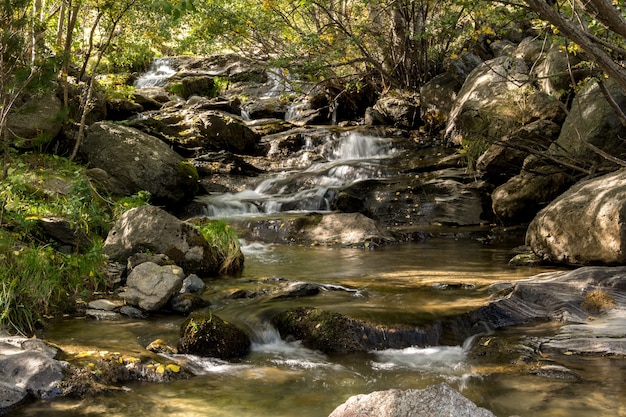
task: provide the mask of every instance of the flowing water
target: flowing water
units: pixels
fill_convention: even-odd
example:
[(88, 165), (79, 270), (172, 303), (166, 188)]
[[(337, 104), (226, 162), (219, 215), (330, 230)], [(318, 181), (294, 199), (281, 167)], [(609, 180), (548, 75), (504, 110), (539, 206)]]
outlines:
[(152, 61), (150, 67), (147, 72), (138, 77), (134, 84), (135, 88), (161, 87), (167, 85), (168, 80), (171, 76), (175, 75), (177, 71), (172, 60), (167, 58), (157, 58)]
[[(316, 247), (275, 246), (252, 243), (245, 246), (246, 267), (242, 277), (216, 279), (208, 282), (213, 313), (244, 327), (254, 340), (252, 353), (236, 362), (180, 355), (168, 358), (185, 364), (197, 375), (189, 379), (164, 384), (148, 383), (129, 383), (124, 391), (80, 400), (62, 399), (30, 405), (14, 414), (20, 416), (171, 416), (278, 417), (283, 416), (324, 417), (351, 395), (393, 388), (424, 388), (432, 384), (447, 382), (473, 401), (500, 416), (546, 417), (626, 416), (626, 365), (623, 359), (552, 355), (549, 359), (566, 366), (580, 376), (579, 380), (546, 377), (529, 373), (515, 363), (516, 355), (496, 361), (469, 357), (466, 349), (473, 340), (457, 346), (437, 346), (346, 355), (327, 355), (304, 348), (297, 342), (282, 341), (267, 322), (276, 311), (297, 306), (315, 306), (382, 322), (418, 323), (455, 312), (466, 311), (485, 303), (488, 298), (487, 284), (524, 277), (543, 271), (536, 268), (513, 269), (507, 266), (510, 245), (488, 246), (471, 240), (433, 239), (427, 241), (380, 248), (373, 251)], [(45, 338), (70, 352), (95, 350), (142, 355), (145, 346), (154, 339), (163, 338), (175, 344), (182, 317), (162, 315), (142, 321), (126, 320), (115, 322), (65, 318), (54, 323)], [(316, 296), (287, 300), (259, 297), (255, 299), (226, 300), (222, 295), (237, 289), (263, 289), (278, 278), (323, 283), (329, 289)], [(521, 343), (538, 332), (545, 334), (554, 330), (529, 327), (493, 333), (492, 337), (510, 338)]]

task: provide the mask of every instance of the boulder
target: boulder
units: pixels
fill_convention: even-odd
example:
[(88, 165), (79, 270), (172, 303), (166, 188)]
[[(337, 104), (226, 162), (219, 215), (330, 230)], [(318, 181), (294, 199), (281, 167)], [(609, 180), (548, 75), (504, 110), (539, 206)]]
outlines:
[(148, 251), (154, 253), (167, 255), (172, 261), (190, 273), (214, 273), (219, 270), (221, 262), (217, 253), (195, 227), (190, 224), (181, 221), (174, 216), (155, 206), (142, 206), (126, 211), (118, 220), (109, 233), (102, 249), (103, 253), (112, 260), (125, 264), (130, 256), (136, 253)]
[(567, 189), (572, 183), (571, 176), (561, 168), (557, 166), (539, 166), (528, 157), (525, 162), (521, 172), (496, 188), (491, 195), (493, 213), (501, 224), (506, 225), (520, 224), (530, 222), (540, 210), (556, 197)]
[(420, 113), (420, 108), (419, 97), (412, 97), (407, 94), (399, 92), (393, 92), (379, 98), (373, 108), (377, 112), (384, 117), (388, 124), (403, 128), (415, 128), (421, 124)]
[(140, 105), (146, 110), (157, 110), (161, 108), (164, 104), (170, 101), (170, 97), (164, 87), (147, 87), (135, 89), (134, 98), (135, 103)]
[(62, 394), (59, 385), (63, 379), (63, 365), (58, 361), (54, 359), (58, 350), (37, 339), (29, 339), (21, 337), (0, 337), (0, 414), (23, 401), (29, 396), (40, 399), (46, 399), (53, 398)]
[(304, 346), (326, 353), (343, 354), (357, 352), (366, 352), (377, 349), (397, 348), (405, 348), (411, 346), (426, 346), (436, 344), (438, 335), (436, 331), (430, 332), (417, 329), (392, 326), (375, 326), (349, 317), (342, 314), (309, 307), (301, 307), (280, 313), (271, 318), (272, 325), (279, 331), (281, 338), (301, 340)]
[(537, 214), (528, 227), (526, 240), (532, 251), (546, 261), (575, 265), (602, 264), (626, 264), (626, 170), (622, 169), (606, 175), (578, 183), (562, 194)]
[[(536, 75), (541, 90), (556, 97), (566, 96), (573, 91), (576, 84), (580, 79), (580, 75), (570, 70), (582, 60), (580, 58), (567, 52), (560, 44), (554, 44), (549, 48), (542, 61), (534, 61), (540, 63), (533, 70), (533, 75)], [(574, 80), (571, 79), (574, 75)]]
[(144, 107), (142, 105), (132, 101), (123, 99), (111, 99), (106, 102), (107, 118), (109, 120), (125, 120), (130, 118), (135, 115), (144, 111)]
[(435, 77), (423, 85), (420, 90), (421, 104), (420, 110), (421, 112), (421, 118), (426, 125), (432, 130), (438, 130), (444, 127), (447, 121), (458, 92), (462, 85), (458, 78), (449, 72), (446, 72)]
[(60, 133), (63, 124), (62, 109), (62, 105), (61, 101), (54, 92), (50, 92), (37, 96), (29, 96), (23, 102), (14, 104), (12, 111), (8, 116), (7, 125), (8, 138), (14, 146), (24, 149), (31, 149), (37, 147), (44, 147)]
[(223, 359), (230, 359), (244, 356), (249, 352), (251, 344), (249, 337), (241, 330), (234, 325), (223, 320), (214, 314), (206, 315), (195, 313), (181, 324), (181, 335), (177, 347), (178, 353), (185, 354), (192, 354)]
[(306, 232), (308, 240), (324, 244), (333, 244), (338, 243), (345, 246), (354, 245), (367, 245), (371, 242), (376, 243), (387, 243), (395, 240), (387, 231), (379, 229), (375, 221), (360, 213), (331, 213), (323, 216), (320, 222), (313, 229)]
[(89, 237), (86, 231), (82, 229), (77, 225), (65, 218), (53, 216), (39, 218), (38, 223), (44, 234), (58, 243), (64, 249), (68, 251), (84, 252), (90, 249), (90, 244)]
[(134, 268), (130, 273), (127, 279), (126, 288), (119, 295), (127, 304), (136, 306), (148, 312), (160, 310), (170, 299), (174, 295), (180, 291), (185, 276), (183, 271), (180, 267), (173, 265), (166, 265), (162, 266), (149, 262), (145, 262)]
[(479, 417), (496, 417), (493, 413), (476, 405), (457, 391), (443, 383), (420, 390), (403, 390), (393, 389), (385, 391), (379, 391), (368, 394), (363, 394), (351, 397), (343, 404), (338, 406), (328, 417), (409, 417), (430, 416)]
[[(605, 166), (611, 163), (591, 150), (584, 143), (590, 144), (617, 158), (626, 159), (626, 145), (623, 139), (624, 128), (596, 82), (592, 81), (588, 83), (578, 92), (561, 130), (559, 137), (550, 149), (551, 154), (557, 157), (561, 157), (567, 162), (576, 164), (579, 168), (596, 169), (600, 166)], [(605, 84), (613, 99), (622, 110), (626, 112), (626, 96), (617, 84), (610, 80), (606, 80)]]
[(216, 89), (214, 79), (213, 77), (204, 75), (198, 75), (196, 76), (192, 76), (184, 77), (181, 81), (181, 89), (180, 94), (186, 99), (193, 95), (202, 96), (211, 96), (215, 95)]
[(530, 153), (540, 153), (545, 152), (552, 142), (557, 138), (561, 128), (558, 124), (548, 120), (538, 120), (518, 129), (498, 142), (491, 145), (484, 154), (479, 157), (476, 164), (476, 169), (480, 176), (488, 180), (491, 184), (500, 185), (512, 177), (520, 173), (524, 161)]
[(191, 105), (181, 104), (164, 108), (159, 111), (145, 112), (142, 117), (132, 121), (131, 125), (149, 134), (160, 138), (186, 154), (193, 155), (201, 152), (218, 151), (224, 150), (239, 154), (254, 154), (260, 137), (254, 131), (247, 127), (240, 117), (220, 110), (207, 110)]
[(528, 68), (523, 59), (503, 56), (484, 63), (472, 71), (458, 93), (445, 129), (445, 136), (449, 143), (456, 145), (480, 140), (485, 141), (498, 140), (514, 129), (519, 127), (523, 116), (520, 104), (528, 93), (525, 87), (528, 81)]
[(192, 199), (198, 188), (198, 175), (194, 168), (168, 146), (158, 139), (130, 127), (115, 124), (108, 122), (99, 122), (89, 127), (81, 147), (81, 155), (91, 168), (99, 168), (107, 172), (115, 181), (117, 185), (123, 184), (125, 194), (130, 195), (143, 190), (150, 192), (154, 202), (170, 206)]

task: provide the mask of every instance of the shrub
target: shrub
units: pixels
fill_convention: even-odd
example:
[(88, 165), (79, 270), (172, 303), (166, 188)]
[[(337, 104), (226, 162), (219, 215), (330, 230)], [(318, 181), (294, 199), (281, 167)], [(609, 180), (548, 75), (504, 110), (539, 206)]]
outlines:
[(195, 225), (207, 241), (217, 250), (221, 263), (219, 271), (222, 273), (235, 273), (240, 271), (243, 266), (243, 256), (241, 252), (239, 240), (236, 232), (231, 226), (222, 221), (216, 220), (207, 220)]

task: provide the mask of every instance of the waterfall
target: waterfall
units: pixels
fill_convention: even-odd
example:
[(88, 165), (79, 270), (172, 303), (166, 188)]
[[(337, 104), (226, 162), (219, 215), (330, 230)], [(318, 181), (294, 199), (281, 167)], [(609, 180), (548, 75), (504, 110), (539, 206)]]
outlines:
[(253, 188), (241, 192), (212, 195), (202, 199), (206, 206), (203, 214), (209, 217), (225, 218), (235, 216), (269, 214), (285, 212), (330, 211), (334, 200), (340, 189), (353, 183), (367, 179), (385, 177), (380, 161), (394, 155), (396, 151), (392, 146), (390, 139), (350, 132), (337, 138), (329, 134), (325, 142), (313, 149), (311, 143), (307, 143), (302, 151), (314, 152), (324, 157), (324, 161), (314, 163), (302, 170), (286, 171), (270, 175), (262, 180)]
[(169, 58), (155, 58), (152, 62), (148, 71), (138, 77), (134, 84), (135, 88), (142, 88), (164, 86), (167, 84), (169, 78), (176, 74), (177, 70), (174, 61)]

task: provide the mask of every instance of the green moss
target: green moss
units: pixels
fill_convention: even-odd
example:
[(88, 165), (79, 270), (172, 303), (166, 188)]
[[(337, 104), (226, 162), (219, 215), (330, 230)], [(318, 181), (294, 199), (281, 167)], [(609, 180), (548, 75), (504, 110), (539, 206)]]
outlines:
[(194, 165), (188, 161), (182, 161), (178, 164), (177, 168), (181, 173), (194, 180), (194, 181), (198, 181), (199, 179), (199, 175)]

